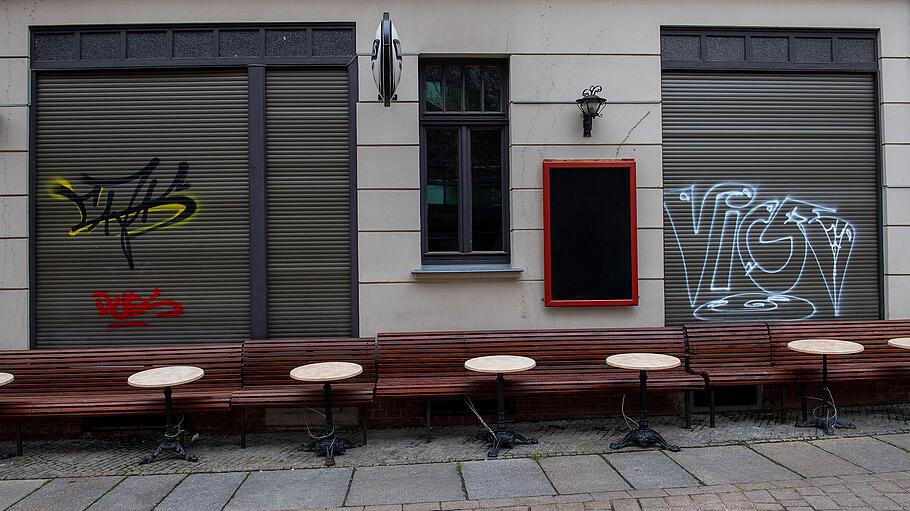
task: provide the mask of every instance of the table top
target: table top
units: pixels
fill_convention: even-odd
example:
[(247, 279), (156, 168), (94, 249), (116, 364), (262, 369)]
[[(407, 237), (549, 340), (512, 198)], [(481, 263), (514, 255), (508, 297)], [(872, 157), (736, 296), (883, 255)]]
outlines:
[(0, 372), (0, 386), (2, 386), (11, 383), (14, 379), (14, 375), (10, 374), (11, 373)]
[(895, 338), (888, 340), (888, 344), (895, 347), (907, 349), (910, 349), (910, 338), (906, 337), (901, 338)]
[(835, 339), (802, 339), (789, 342), (787, 346), (794, 351), (811, 354), (826, 355), (835, 355), (854, 354), (864, 351), (864, 345), (855, 342)]
[(608, 356), (605, 362), (611, 366), (623, 369), (638, 370), (646, 371), (653, 370), (661, 370), (675, 368), (681, 364), (681, 360), (676, 357), (668, 355), (652, 353), (625, 353)]
[(204, 376), (204, 370), (198, 367), (192, 366), (167, 366), (147, 370), (135, 373), (128, 378), (128, 385), (140, 388), (162, 388), (171, 387), (188, 383), (199, 379)]
[(497, 374), (522, 372), (536, 367), (536, 361), (530, 357), (507, 355), (495, 355), (478, 357), (467, 360), (464, 364), (465, 368), (471, 371), (483, 373), (493, 373)]
[(361, 365), (355, 363), (343, 362), (319, 362), (305, 365), (297, 367), (290, 372), (290, 377), (295, 380), (307, 382), (328, 382), (348, 379), (356, 376), (362, 373), (363, 369)]

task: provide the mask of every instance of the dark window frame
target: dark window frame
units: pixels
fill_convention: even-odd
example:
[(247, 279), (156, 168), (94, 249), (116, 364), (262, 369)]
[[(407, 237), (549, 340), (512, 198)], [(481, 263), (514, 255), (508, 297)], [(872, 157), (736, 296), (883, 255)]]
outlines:
[[(420, 128), (419, 139), (420, 157), (421, 245), (421, 264), (509, 264), (511, 259), (510, 235), (509, 164), (508, 61), (503, 59), (479, 57), (472, 59), (421, 58), (418, 64)], [(427, 129), (447, 128), (459, 130), (458, 164), (459, 174), (459, 252), (428, 252), (427, 158)], [(470, 135), (472, 129), (501, 131), (502, 213), (502, 251), (474, 251), (465, 246), (472, 238)], [(461, 111), (457, 112), (427, 111), (425, 83), (427, 65), (499, 65), (501, 78), (499, 111)], [(482, 108), (484, 103), (482, 94), (481, 99)]]

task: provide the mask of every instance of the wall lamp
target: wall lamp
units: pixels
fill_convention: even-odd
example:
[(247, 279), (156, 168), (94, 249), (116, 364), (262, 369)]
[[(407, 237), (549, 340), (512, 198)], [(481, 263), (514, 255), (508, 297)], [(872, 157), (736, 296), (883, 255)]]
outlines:
[(575, 101), (582, 114), (583, 122), (584, 137), (591, 137), (591, 132), (594, 118), (601, 116), (600, 112), (604, 107), (606, 103), (606, 99), (596, 95), (604, 89), (599, 85), (593, 85), (582, 92), (582, 97)]

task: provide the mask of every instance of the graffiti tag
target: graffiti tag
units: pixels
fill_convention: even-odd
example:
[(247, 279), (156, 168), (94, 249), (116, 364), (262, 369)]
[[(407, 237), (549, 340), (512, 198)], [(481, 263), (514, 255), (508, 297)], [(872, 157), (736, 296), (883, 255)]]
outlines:
[(183, 307), (178, 301), (167, 299), (158, 299), (161, 291), (156, 287), (149, 296), (144, 298), (131, 291), (126, 291), (119, 295), (111, 296), (104, 291), (95, 291), (92, 295), (100, 318), (110, 317), (111, 321), (108, 325), (108, 329), (113, 329), (129, 327), (150, 327), (150, 322), (140, 319), (148, 313), (157, 310), (153, 317), (177, 317), (183, 315)]
[[(89, 191), (80, 195), (74, 186), (64, 179), (55, 179), (51, 191), (52, 197), (69, 201), (79, 210), (80, 220), (70, 227), (69, 235), (73, 236), (95, 230), (99, 225), (103, 226), (105, 236), (113, 235), (119, 237), (121, 249), (130, 269), (134, 269), (131, 241), (139, 236), (185, 222), (193, 216), (197, 209), (196, 199), (184, 193), (191, 187), (187, 179), (189, 163), (180, 161), (175, 175), (169, 186), (163, 190), (158, 190), (158, 181), (152, 174), (161, 162), (158, 158), (153, 158), (142, 170), (121, 178), (96, 178), (84, 173), (79, 180)], [(111, 229), (112, 221), (117, 224)]]
[[(817, 304), (793, 293), (805, 278), (821, 279), (835, 317), (839, 316), (842, 308), (844, 283), (856, 238), (856, 230), (852, 224), (837, 216), (835, 208), (791, 197), (759, 199), (757, 186), (739, 183), (721, 183), (711, 187), (699, 199), (695, 185), (666, 192), (664, 207), (682, 261), (689, 303), (696, 318), (702, 320), (734, 320), (774, 311), (777, 319), (795, 320), (808, 319), (817, 312)], [(692, 229), (679, 229), (685, 219)]]

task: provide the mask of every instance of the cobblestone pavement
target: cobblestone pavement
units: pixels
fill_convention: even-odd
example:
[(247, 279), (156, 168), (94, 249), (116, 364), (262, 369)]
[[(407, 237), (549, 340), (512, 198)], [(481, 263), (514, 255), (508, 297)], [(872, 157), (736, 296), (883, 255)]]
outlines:
[[(188, 447), (201, 461), (192, 464), (170, 459), (139, 467), (136, 462), (155, 448), (158, 440), (152, 432), (113, 439), (87, 439), (25, 442), (25, 457), (0, 461), (0, 479), (42, 478), (113, 475), (142, 475), (178, 473), (271, 470), (321, 467), (323, 461), (301, 448), (308, 439), (301, 430), (249, 435), (247, 449), (239, 449), (239, 435), (204, 435)], [(370, 430), (368, 445), (352, 450), (338, 459), (338, 465), (343, 467), (480, 460), (486, 455), (477, 434), (483, 431), (479, 426)], [(783, 425), (778, 422), (776, 414), (750, 412), (718, 414), (716, 428), (708, 428), (706, 415), (695, 415), (692, 429), (682, 429), (683, 421), (678, 417), (652, 417), (650, 422), (669, 442), (684, 447), (727, 445), (745, 442), (773, 442), (785, 440), (811, 440), (826, 436), (819, 430), (799, 429), (792, 426), (798, 415), (794, 410)], [(502, 457), (547, 456), (602, 453), (609, 450), (607, 445), (625, 433), (627, 427), (620, 417), (594, 420), (555, 421), (515, 424), (514, 429), (540, 440), (539, 444), (524, 447), (516, 452), (503, 451)], [(857, 425), (856, 430), (838, 430), (838, 437), (910, 432), (910, 403), (895, 405), (867, 407), (844, 407), (839, 414)], [(350, 438), (357, 438), (357, 432), (349, 431)]]
[(25, 443), (25, 457), (0, 461), (0, 508), (18, 511), (181, 510), (269, 511), (312, 509), (342, 509), (350, 511), (435, 511), (489, 509), (536, 511), (791, 509), (800, 510), (849, 509), (910, 509), (910, 427), (901, 416), (910, 406), (842, 409), (840, 416), (857, 424), (857, 430), (838, 430), (834, 437), (777, 423), (759, 414), (724, 415), (715, 430), (698, 423), (692, 431), (678, 428), (676, 418), (658, 418), (654, 426), (684, 448), (680, 452), (634, 449), (612, 452), (606, 445), (622, 433), (620, 421), (570, 421), (518, 424), (513, 428), (539, 438), (540, 444), (506, 450), (500, 459), (484, 460), (485, 447), (476, 439), (477, 428), (451, 428), (383, 430), (372, 432), (369, 445), (348, 451), (334, 468), (323, 468), (321, 460), (300, 449), (302, 433), (284, 432), (250, 436), (248, 449), (240, 450), (235, 437), (204, 437), (192, 445), (201, 461), (189, 463), (171, 458), (140, 467), (135, 462), (153, 446), (152, 440), (98, 439)]

